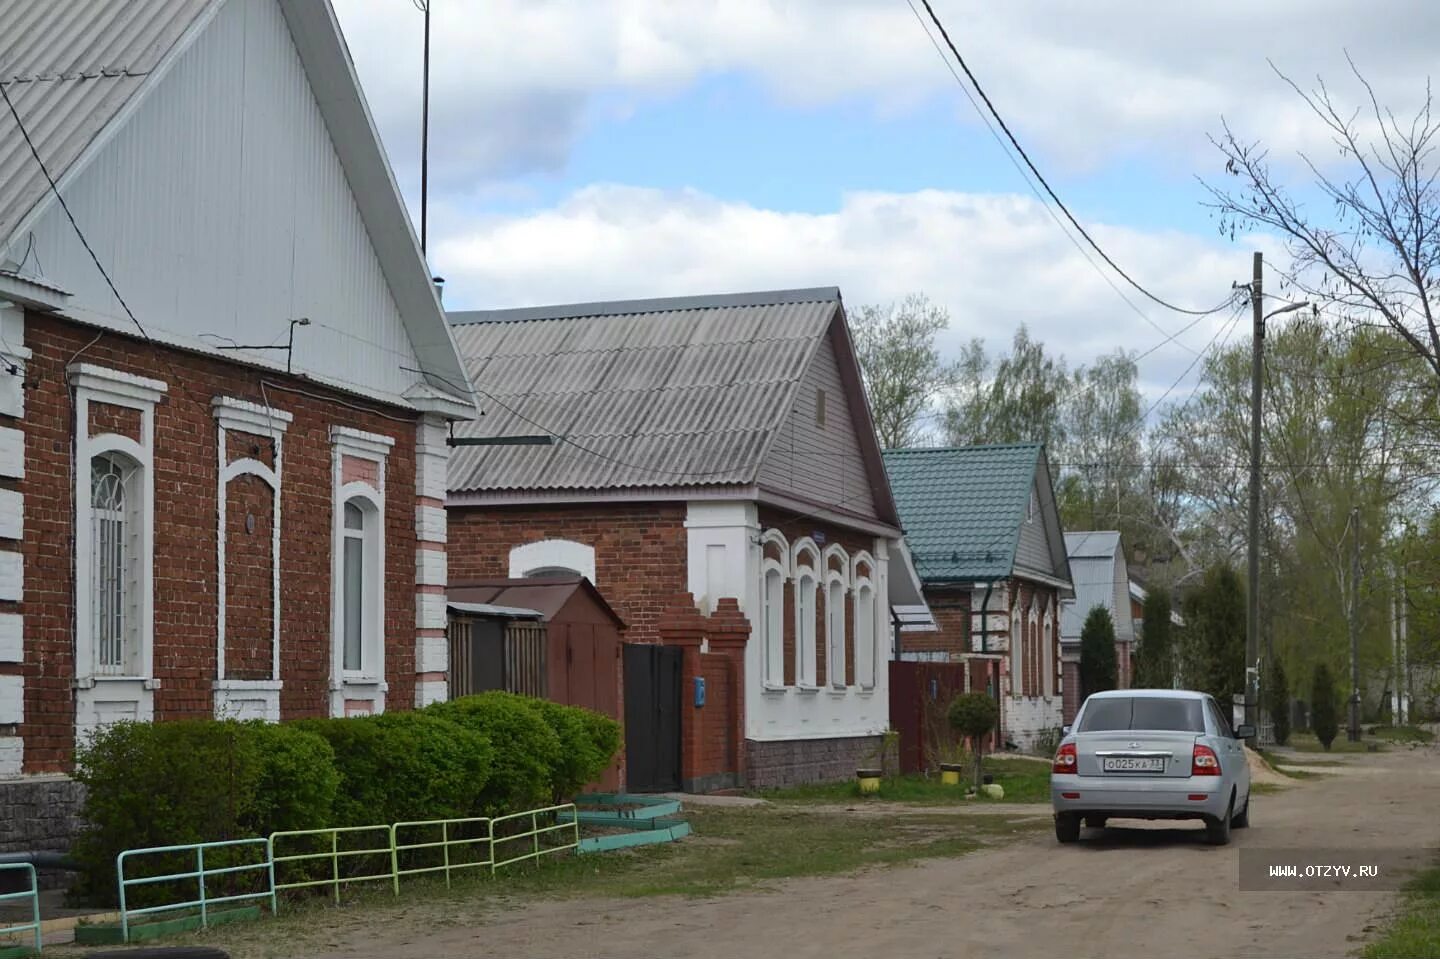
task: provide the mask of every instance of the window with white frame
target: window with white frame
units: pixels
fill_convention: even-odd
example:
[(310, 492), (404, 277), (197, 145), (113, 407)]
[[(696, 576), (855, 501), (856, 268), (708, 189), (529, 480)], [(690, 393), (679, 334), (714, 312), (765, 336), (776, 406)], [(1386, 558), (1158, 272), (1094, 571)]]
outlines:
[(779, 567), (772, 565), (766, 568), (763, 585), (763, 610), (762, 617), (765, 683), (775, 686), (785, 685), (783, 645), (784, 577)]
[(1013, 696), (1018, 698), (1023, 695), (1023, 672), (1022, 668), (1024, 640), (1021, 630), (1021, 612), (1018, 601), (1012, 608), (1010, 635), (1011, 685), (1011, 692)]
[(856, 677), (858, 685), (865, 689), (873, 688), (876, 684), (876, 665), (877, 661), (874, 592), (868, 579), (862, 579), (857, 584), (855, 591), (855, 629)]
[(1044, 694), (1047, 698), (1055, 693), (1055, 666), (1053, 652), (1053, 618), (1052, 609), (1047, 605), (1043, 626)]
[(794, 548), (795, 573), (794, 578), (796, 618), (796, 681), (798, 686), (814, 688), (818, 685), (817, 667), (818, 657), (816, 626), (820, 555), (809, 538), (798, 541)]
[(835, 688), (844, 688), (847, 684), (846, 623), (846, 590), (844, 582), (836, 577), (831, 577), (827, 586), (826, 605), (827, 639), (827, 667), (830, 685)]
[(332, 586), (332, 715), (344, 715), (353, 708), (379, 712), (384, 710), (385, 678), (385, 501), (387, 460), (394, 438), (342, 427), (331, 427), (334, 480)]
[(140, 533), (136, 485), (138, 465), (122, 454), (111, 451), (91, 458), (91, 622), (95, 674), (111, 676), (134, 676), (140, 673), (139, 655)]

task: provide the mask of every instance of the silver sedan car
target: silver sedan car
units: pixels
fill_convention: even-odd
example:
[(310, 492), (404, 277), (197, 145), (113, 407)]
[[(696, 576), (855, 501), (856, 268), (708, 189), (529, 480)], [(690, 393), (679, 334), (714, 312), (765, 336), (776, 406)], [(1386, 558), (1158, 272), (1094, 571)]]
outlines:
[(1250, 776), (1243, 740), (1254, 736), (1253, 728), (1243, 725), (1233, 730), (1212, 696), (1194, 691), (1133, 689), (1096, 693), (1085, 699), (1071, 727), (1066, 727), (1052, 766), (1051, 791), (1057, 840), (1064, 843), (1077, 841), (1082, 824), (1100, 829), (1112, 818), (1164, 820), (1203, 819), (1209, 843), (1227, 844), (1231, 829), (1249, 826)]

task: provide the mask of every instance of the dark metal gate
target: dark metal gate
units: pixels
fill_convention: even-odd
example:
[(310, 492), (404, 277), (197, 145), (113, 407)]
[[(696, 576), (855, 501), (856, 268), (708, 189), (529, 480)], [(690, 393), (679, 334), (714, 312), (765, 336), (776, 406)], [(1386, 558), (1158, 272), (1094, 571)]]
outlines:
[(678, 791), (681, 787), (681, 711), (682, 649), (652, 645), (625, 644), (624, 649), (624, 678), (626, 765), (627, 788), (634, 792)]

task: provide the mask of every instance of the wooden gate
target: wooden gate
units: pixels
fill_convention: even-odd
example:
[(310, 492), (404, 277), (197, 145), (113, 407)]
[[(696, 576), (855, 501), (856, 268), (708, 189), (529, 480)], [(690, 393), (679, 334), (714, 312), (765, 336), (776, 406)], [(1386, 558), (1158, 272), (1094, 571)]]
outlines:
[(682, 649), (652, 645), (625, 644), (624, 649), (624, 679), (626, 763), (626, 788), (633, 792), (658, 792), (679, 790), (681, 786), (681, 739)]
[(489, 690), (503, 690), (544, 698), (547, 694), (547, 631), (544, 623), (524, 621), (508, 621), (492, 618), (451, 617), (447, 631), (450, 651), (449, 698), (456, 698)]
[(933, 768), (946, 757), (947, 751), (957, 740), (948, 723), (947, 710), (952, 699), (965, 691), (965, 668), (963, 663), (944, 663), (892, 661), (890, 665), (890, 724), (899, 734), (900, 763), (902, 772), (917, 773)]

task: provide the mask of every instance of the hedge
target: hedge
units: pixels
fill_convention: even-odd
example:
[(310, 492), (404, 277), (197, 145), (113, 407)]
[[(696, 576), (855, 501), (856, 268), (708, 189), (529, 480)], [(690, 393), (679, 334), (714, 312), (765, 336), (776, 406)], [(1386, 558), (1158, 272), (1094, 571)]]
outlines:
[(587, 710), (498, 691), (411, 711), (344, 719), (307, 719), (275, 724), (221, 720), (186, 720), (108, 725), (77, 751), (75, 778), (87, 788), (83, 816), (87, 824), (71, 852), (84, 868), (75, 892), (83, 899), (110, 905), (116, 901), (114, 857), (126, 849), (264, 836), (274, 831), (502, 814), (564, 801), (601, 775), (620, 747), (619, 723)]

